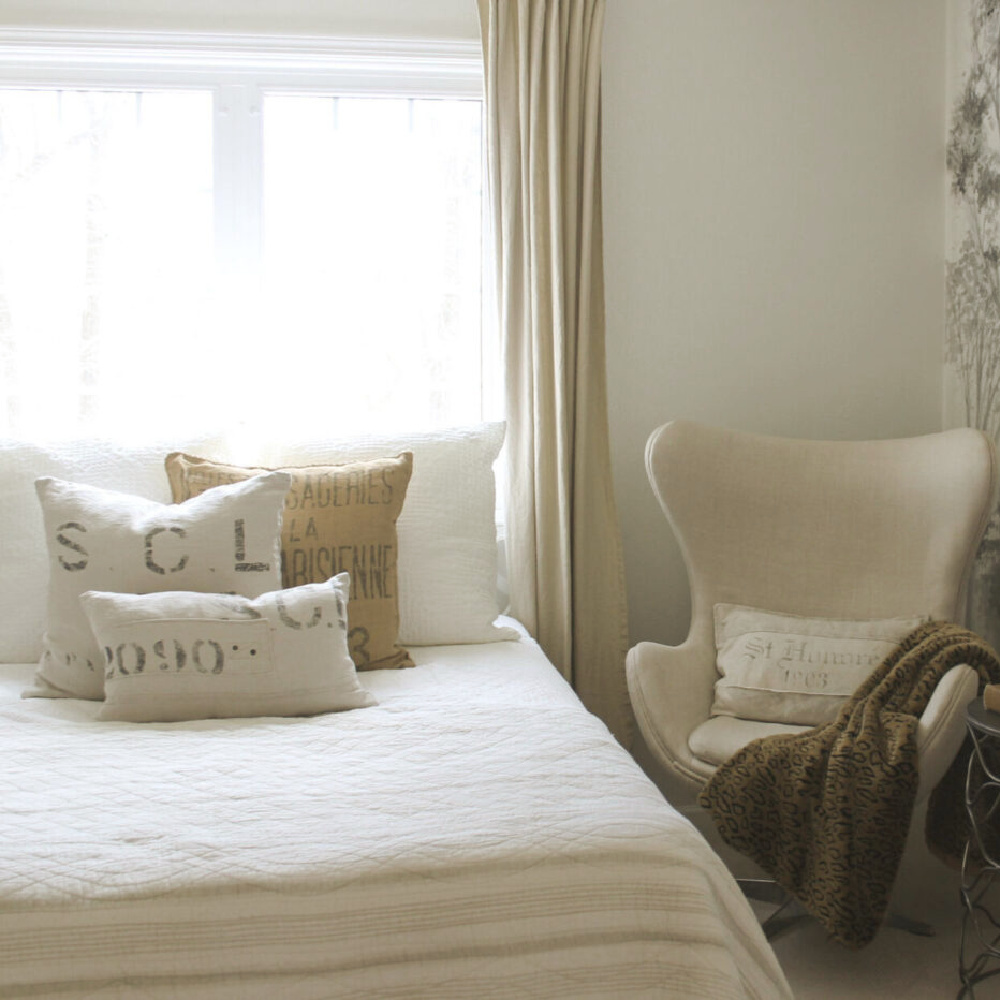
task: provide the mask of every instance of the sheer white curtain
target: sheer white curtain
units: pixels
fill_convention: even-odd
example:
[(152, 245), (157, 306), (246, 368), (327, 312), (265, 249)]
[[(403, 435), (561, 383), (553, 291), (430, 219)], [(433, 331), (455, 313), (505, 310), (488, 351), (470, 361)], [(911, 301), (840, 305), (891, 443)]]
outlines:
[(606, 394), (600, 152), (600, 66), (604, 0), (478, 0), (484, 48), (488, 182), (497, 265), (497, 295), (504, 352), (508, 430), (507, 535), (512, 613), (525, 623), (589, 708), (627, 745), (632, 724), (623, 669), (628, 640), (621, 540), (611, 480)]
[(458, 42), (188, 36), (141, 32), (124, 39), (98, 32), (78, 37), (39, 28), (0, 42), (0, 439), (127, 438), (141, 442), (220, 433), (241, 444), (300, 436), (305, 426), (342, 435), (474, 423), (498, 408), (483, 388), (484, 354), (494, 355), (494, 329), (482, 330), (482, 58), (475, 40)]

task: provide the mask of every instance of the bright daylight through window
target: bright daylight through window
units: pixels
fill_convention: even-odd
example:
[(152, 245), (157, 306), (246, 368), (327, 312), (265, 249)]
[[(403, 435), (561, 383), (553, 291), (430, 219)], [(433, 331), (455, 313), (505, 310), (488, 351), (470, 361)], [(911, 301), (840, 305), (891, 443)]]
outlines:
[(0, 39), (0, 437), (124, 436), (160, 439), (191, 431), (340, 434), (467, 423), (494, 416), (494, 340), (483, 332), (483, 207), (481, 64), (467, 49), (375, 48), (316, 42), (300, 51), (278, 42), (227, 47), (195, 35), (189, 49), (150, 41), (110, 45), (106, 39)]

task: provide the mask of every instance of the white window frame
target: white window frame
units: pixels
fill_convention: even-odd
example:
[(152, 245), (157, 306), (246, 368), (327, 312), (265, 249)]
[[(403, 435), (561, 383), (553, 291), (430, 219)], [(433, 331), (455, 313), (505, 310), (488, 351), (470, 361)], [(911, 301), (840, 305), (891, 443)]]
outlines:
[[(472, 41), (165, 32), (99, 31), (30, 28), (0, 30), (0, 86), (59, 88), (152, 89), (208, 89), (213, 95), (214, 230), (221, 280), (257, 285), (263, 250), (262, 98), (265, 91), (357, 97), (449, 98), (483, 100), (483, 64), (480, 44)], [(491, 282), (484, 273), (481, 360), (484, 417), (498, 416), (500, 392), (495, 360), (496, 324), (488, 304)], [(488, 232), (488, 212), (484, 197), (483, 234)]]
[(482, 49), (474, 42), (447, 40), (405, 40), (193, 33), (122, 32), (33, 29), (0, 30), (0, 85), (50, 88), (101, 87), (112, 89), (210, 89), (213, 93), (213, 133), (215, 196), (215, 235), (220, 260), (231, 261), (243, 280), (253, 281), (258, 272), (262, 250), (262, 95), (265, 90), (310, 94), (333, 91), (343, 96), (483, 98)]

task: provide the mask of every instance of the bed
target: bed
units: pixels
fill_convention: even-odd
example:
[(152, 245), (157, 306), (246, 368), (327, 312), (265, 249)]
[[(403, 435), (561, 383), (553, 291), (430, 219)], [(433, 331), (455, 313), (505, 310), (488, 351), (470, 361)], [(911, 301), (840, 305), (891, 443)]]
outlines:
[(479, 646), (424, 647), (413, 670), (372, 672), (365, 679), (379, 706), (307, 719), (230, 720), (144, 725), (96, 721), (92, 701), (20, 699), (35, 665), (3, 666), (0, 686), (0, 997), (75, 997), (317, 1000), (330, 997), (578, 997), (777, 998), (790, 995), (774, 958), (736, 884), (697, 832), (671, 807), (579, 701), (533, 643), (526, 639)]
[[(738, 886), (701, 836), (666, 801), (515, 622), (501, 620), (492, 641), (409, 646), (416, 666), (359, 673), (377, 705), (313, 716), (140, 723), (100, 719), (101, 702), (76, 698), (24, 698), (39, 661), (0, 664), (0, 998), (91, 1000), (332, 1000), (336, 998), (692, 998), (777, 1000), (791, 996), (779, 966)], [(0, 570), (28, 557), (31, 528), (10, 532), (25, 486), (6, 477), (0, 460), (0, 502), (8, 520), (0, 544)], [(0, 624), (0, 651), (15, 649), (15, 627), (35, 636), (22, 580), (5, 577), (8, 618)], [(17, 458), (18, 469), (38, 469), (40, 458)]]

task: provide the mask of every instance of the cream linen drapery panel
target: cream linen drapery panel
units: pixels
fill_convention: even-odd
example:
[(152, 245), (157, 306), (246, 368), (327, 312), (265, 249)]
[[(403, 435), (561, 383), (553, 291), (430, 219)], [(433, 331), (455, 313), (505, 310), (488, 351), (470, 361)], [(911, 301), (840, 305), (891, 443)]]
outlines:
[(512, 613), (524, 623), (591, 711), (602, 718), (619, 740), (628, 746), (632, 720), (623, 670), (628, 643), (622, 549), (611, 477), (606, 391), (600, 147), (600, 66), (604, 0), (478, 0), (484, 50), (488, 184), (497, 267), (497, 293), (506, 378), (507, 452), (507, 545)]

